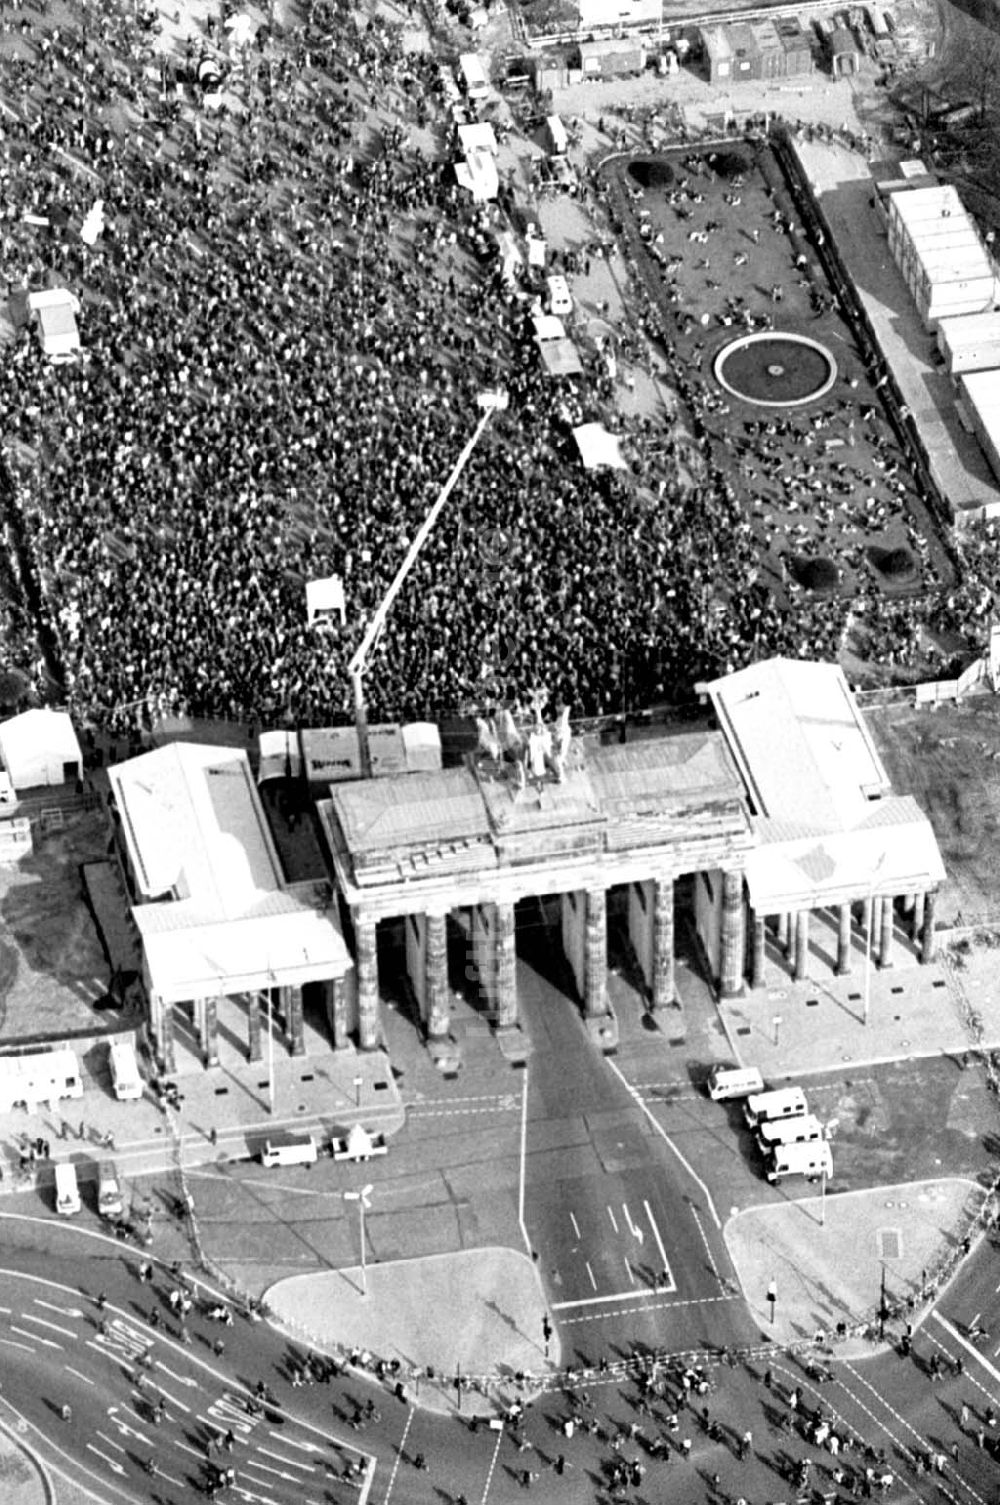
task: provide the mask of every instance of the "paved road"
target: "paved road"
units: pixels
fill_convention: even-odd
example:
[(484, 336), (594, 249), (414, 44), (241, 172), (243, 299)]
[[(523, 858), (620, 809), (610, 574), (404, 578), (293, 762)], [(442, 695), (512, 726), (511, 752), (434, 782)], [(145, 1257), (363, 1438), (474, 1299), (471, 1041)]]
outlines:
[(534, 925), (519, 926), (519, 993), (523, 1021), (534, 1042), (528, 1103), (525, 1221), (563, 1338), (592, 1362), (632, 1341), (677, 1351), (749, 1341), (752, 1328), (729, 1280), (731, 1271), (709, 1195), (687, 1170), (615, 1063), (598, 1055), (587, 1038), (578, 1009), (569, 998), (557, 940), (540, 907)]

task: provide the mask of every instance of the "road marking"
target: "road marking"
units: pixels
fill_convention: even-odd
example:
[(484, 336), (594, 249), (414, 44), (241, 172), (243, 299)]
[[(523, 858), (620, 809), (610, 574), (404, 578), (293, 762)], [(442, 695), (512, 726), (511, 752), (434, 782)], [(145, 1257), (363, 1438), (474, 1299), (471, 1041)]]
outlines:
[(22, 1337), (29, 1338), (35, 1343), (39, 1343), (54, 1349), (61, 1350), (63, 1345), (53, 1340), (47, 1339), (37, 1334), (27, 1332), (20, 1328), (12, 1324), (10, 1330)]
[(34, 1349), (28, 1344), (20, 1343), (4, 1338), (0, 1338), (0, 1343), (26, 1352), (34, 1352)]
[(387, 1505), (393, 1488), (399, 1468), (404, 1456), (404, 1450), (415, 1411), (411, 1407), (408, 1412), (405, 1426), (397, 1451), (383, 1500), (383, 1505)]
[(627, 1256), (624, 1260), (627, 1275), (634, 1287), (637, 1283), (635, 1274), (630, 1265)]
[(627, 1204), (622, 1203), (623, 1211), (628, 1228), (633, 1237), (642, 1245), (644, 1238), (643, 1230), (634, 1224)]
[(569, 1217), (573, 1227), (577, 1239), (581, 1238), (580, 1230), (576, 1219), (573, 1213), (569, 1212)]
[(491, 1486), (498, 1458), (500, 1448), (504, 1435), (504, 1429), (497, 1430), (494, 1447), (481, 1498), (480, 1505), (485, 1505)]
[(976, 1358), (989, 1373), (995, 1382), (1000, 1383), (1000, 1371), (972, 1344), (965, 1339), (958, 1331), (953, 1324), (936, 1310), (930, 1314), (949, 1334), (952, 1338), (956, 1342), (972, 1356)]
[(287, 1445), (307, 1453), (320, 1455), (324, 1454), (325, 1450), (313, 1443), (294, 1439), (281, 1437), (281, 1434), (272, 1431), (269, 1434), (274, 1440), (283, 1442)]
[(5, 1315), (12, 1315), (12, 1309), (0, 1306), (0, 1314)]
[[(592, 1306), (607, 1303), (615, 1303), (626, 1300), (634, 1300), (637, 1292), (633, 1289), (604, 1296), (598, 1296), (551, 1304), (551, 1310), (556, 1311), (566, 1310), (579, 1307)], [(648, 1295), (652, 1297), (659, 1293), (648, 1291)]]
[(608, 1215), (615, 1233), (618, 1234), (619, 1230), (612, 1208), (608, 1204), (607, 1209)]
[[(595, 1291), (597, 1290), (597, 1283), (592, 1271), (589, 1261), (588, 1260), (585, 1264), (592, 1286)], [(556, 1310), (558, 1306), (566, 1304), (556, 1304), (555, 1308)]]
[[(34, 1304), (63, 1316), (79, 1319), (83, 1317), (84, 1313), (81, 1309), (73, 1307), (66, 1308), (53, 1303), (48, 1302), (39, 1298), (34, 1298)], [(5, 1312), (9, 1309), (4, 1308), (0, 1308), (0, 1312)]]
[(314, 1463), (303, 1463), (293, 1459), (288, 1459), (262, 1446), (258, 1447), (258, 1453), (271, 1458), (278, 1462), (288, 1466), (303, 1470), (308, 1473), (313, 1471)]
[(97, 1434), (100, 1440), (120, 1453), (125, 1454), (126, 1450), (122, 1445), (116, 1442), (105, 1434), (98, 1430)]
[(66, 1366), (67, 1372), (84, 1382), (92, 1386), (96, 1383), (94, 1379), (76, 1370), (71, 1366)]
[(162, 1361), (156, 1360), (157, 1368), (161, 1370), (173, 1380), (178, 1383), (190, 1388), (196, 1387), (198, 1382), (192, 1377), (180, 1375), (171, 1370)]
[(162, 1397), (173, 1407), (183, 1412), (187, 1415), (191, 1415), (191, 1408), (183, 1403), (176, 1397), (163, 1389), (162, 1385), (156, 1385)]
[(609, 1058), (605, 1057), (608, 1067), (618, 1078), (654, 1128), (694, 1181), (702, 1190), (709, 1210), (717, 1228), (721, 1230), (722, 1225), (716, 1210), (713, 1198), (707, 1186), (659, 1123), (652, 1111), (642, 1100), (640, 1093), (628, 1081), (615, 1062)]
[(648, 1201), (644, 1199), (643, 1206), (656, 1242), (662, 1264), (662, 1271), (667, 1277), (666, 1284), (661, 1283), (660, 1289), (672, 1292), (677, 1290), (676, 1285), (659, 1230)]
[[(643, 1314), (658, 1310), (667, 1310), (674, 1311), (682, 1307), (698, 1306), (740, 1299), (732, 1295), (721, 1295), (714, 1297), (685, 1299), (677, 1302), (663, 1301), (655, 1302), (649, 1301), (631, 1308), (617, 1311), (614, 1315), (618, 1318), (630, 1315)], [(598, 1312), (562, 1319), (562, 1325), (567, 1326), (604, 1320), (612, 1315), (610, 1312)], [(629, 1296), (637, 1299), (642, 1293), (630, 1292), (614, 1299), (622, 1300)], [(651, 1298), (655, 1293), (649, 1292)], [(589, 1303), (574, 1303), (580, 1305)]]
[(87, 1449), (102, 1459), (113, 1472), (123, 1477), (126, 1475), (126, 1469), (116, 1460), (111, 1458), (89, 1443), (86, 1444)]
[(65, 1328), (29, 1313), (24, 1313), (22, 1320), (31, 1322), (48, 1330), (57, 1332), (69, 1338), (74, 1338), (77, 1336), (73, 1330)]
[(707, 1258), (713, 1274), (720, 1286), (724, 1285), (723, 1279), (719, 1271), (713, 1251), (708, 1240), (700, 1217), (697, 1209), (692, 1203), (690, 1210), (695, 1221), (705, 1249)]
[(245, 1464), (241, 1473), (248, 1471), (251, 1467), (289, 1482), (301, 1482), (296, 1477), (280, 1469), (276, 1469), (262, 1463), (254, 1459), (251, 1463)]

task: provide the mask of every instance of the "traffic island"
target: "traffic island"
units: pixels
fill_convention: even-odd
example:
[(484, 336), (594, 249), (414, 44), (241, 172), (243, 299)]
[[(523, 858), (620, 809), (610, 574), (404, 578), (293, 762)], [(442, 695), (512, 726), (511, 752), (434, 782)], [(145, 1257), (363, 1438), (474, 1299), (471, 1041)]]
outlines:
[[(824, 1347), (832, 1343), (833, 1357), (855, 1359), (875, 1353), (882, 1341), (896, 1340), (908, 1322), (917, 1325), (961, 1256), (963, 1240), (977, 1228), (988, 1193), (973, 1181), (955, 1178), (807, 1198), (739, 1211), (726, 1222), (724, 1236), (744, 1294), (764, 1340), (783, 1346), (821, 1341)], [(836, 1341), (840, 1323), (847, 1331)]]
[(509, 1248), (489, 1248), (290, 1277), (274, 1284), (265, 1295), (274, 1320), (293, 1338), (322, 1351), (342, 1356), (354, 1354), (361, 1368), (371, 1370), (380, 1359), (388, 1366), (385, 1381), (402, 1385), (407, 1401), (431, 1410), (493, 1416), (502, 1407), (525, 1402), (543, 1386), (545, 1376), (560, 1365), (560, 1351), (535, 1263)]

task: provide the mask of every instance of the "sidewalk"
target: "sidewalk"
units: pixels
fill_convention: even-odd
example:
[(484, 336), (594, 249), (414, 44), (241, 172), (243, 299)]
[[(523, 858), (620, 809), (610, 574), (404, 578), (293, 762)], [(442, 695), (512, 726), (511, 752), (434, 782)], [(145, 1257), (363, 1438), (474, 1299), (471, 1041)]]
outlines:
[(52, 1505), (57, 1496), (34, 1456), (14, 1435), (5, 1416), (0, 1416), (0, 1475), (3, 1505)]
[(29, 1174), (20, 1175), (18, 1139), (48, 1141), (53, 1161), (72, 1159), (82, 1182), (95, 1179), (98, 1162), (112, 1156), (126, 1184), (130, 1177), (233, 1159), (244, 1159), (258, 1152), (266, 1135), (275, 1129), (313, 1131), (328, 1137), (360, 1122), (367, 1130), (389, 1136), (401, 1130), (406, 1118), (396, 1078), (385, 1052), (317, 1051), (302, 1057), (289, 1057), (276, 1044), (273, 1071), (273, 1112), (269, 1107), (268, 1060), (251, 1063), (229, 1050), (217, 1068), (204, 1069), (192, 1061), (174, 1077), (183, 1099), (177, 1110), (164, 1110), (147, 1087), (142, 1101), (117, 1102), (108, 1086), (96, 1085), (86, 1090), (82, 1099), (63, 1101), (53, 1113), (46, 1104), (31, 1112), (20, 1109), (0, 1116), (0, 1192), (12, 1193), (50, 1186), (55, 1179), (51, 1162), (37, 1161)]

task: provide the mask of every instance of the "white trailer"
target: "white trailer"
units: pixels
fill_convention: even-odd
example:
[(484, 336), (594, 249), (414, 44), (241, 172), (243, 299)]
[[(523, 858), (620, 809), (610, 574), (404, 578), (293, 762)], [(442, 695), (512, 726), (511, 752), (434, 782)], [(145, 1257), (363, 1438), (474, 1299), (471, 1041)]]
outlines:
[(67, 1048), (50, 1051), (0, 1057), (0, 1112), (8, 1112), (17, 1105), (31, 1109), (42, 1103), (53, 1104), (65, 1098), (80, 1098), (83, 1094), (83, 1084), (77, 1059), (73, 1051)]

